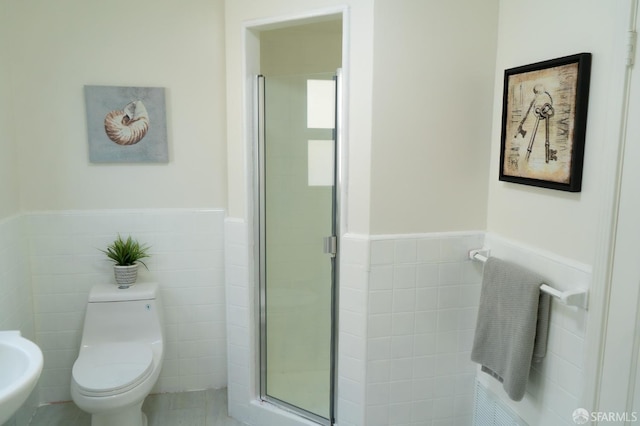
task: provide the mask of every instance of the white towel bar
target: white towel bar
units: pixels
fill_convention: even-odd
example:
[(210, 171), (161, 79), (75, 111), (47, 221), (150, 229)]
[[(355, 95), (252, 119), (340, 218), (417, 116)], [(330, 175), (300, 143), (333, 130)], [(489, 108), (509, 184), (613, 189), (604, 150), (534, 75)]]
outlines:
[[(569, 290), (563, 292), (543, 283), (540, 288), (540, 290), (560, 300), (564, 304), (570, 306), (575, 306), (580, 307), (586, 310), (588, 307), (588, 290), (584, 289)], [(489, 258), (490, 250), (486, 249), (469, 250), (469, 257), (471, 260), (478, 261), (485, 263)]]

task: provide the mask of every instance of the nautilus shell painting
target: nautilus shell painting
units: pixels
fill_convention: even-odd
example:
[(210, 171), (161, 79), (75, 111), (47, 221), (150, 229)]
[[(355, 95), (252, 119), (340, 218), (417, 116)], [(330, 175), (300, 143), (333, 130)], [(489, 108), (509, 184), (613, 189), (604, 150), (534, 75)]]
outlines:
[(87, 111), (90, 162), (96, 163), (145, 162), (168, 162), (168, 146), (166, 126), (165, 88), (104, 86), (85, 86), (85, 96)]
[(137, 100), (127, 104), (122, 110), (117, 110), (111, 111), (105, 116), (104, 124), (106, 133), (110, 140), (120, 145), (132, 145), (137, 143), (143, 139), (149, 129), (149, 117), (143, 101)]

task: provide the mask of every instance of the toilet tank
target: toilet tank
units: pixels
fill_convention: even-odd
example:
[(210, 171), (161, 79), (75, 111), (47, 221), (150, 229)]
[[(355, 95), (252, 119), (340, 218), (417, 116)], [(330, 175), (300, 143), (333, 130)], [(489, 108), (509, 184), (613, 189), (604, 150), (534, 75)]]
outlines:
[(163, 318), (162, 305), (157, 283), (138, 283), (126, 289), (120, 289), (114, 284), (98, 284), (92, 288), (89, 297), (85, 318), (82, 341), (82, 345), (89, 345), (110, 342), (120, 342), (133, 341), (153, 343), (161, 343), (163, 339)]

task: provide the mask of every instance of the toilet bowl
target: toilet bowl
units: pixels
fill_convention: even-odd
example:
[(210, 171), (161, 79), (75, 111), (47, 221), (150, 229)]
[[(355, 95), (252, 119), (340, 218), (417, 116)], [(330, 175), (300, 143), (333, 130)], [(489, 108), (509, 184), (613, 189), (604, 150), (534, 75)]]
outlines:
[(100, 284), (93, 287), (90, 291), (79, 354), (72, 368), (71, 396), (78, 407), (92, 415), (92, 426), (147, 426), (147, 419), (141, 409), (143, 402), (157, 381), (162, 366), (163, 349), (162, 307), (157, 283), (139, 283), (124, 290), (110, 284)]

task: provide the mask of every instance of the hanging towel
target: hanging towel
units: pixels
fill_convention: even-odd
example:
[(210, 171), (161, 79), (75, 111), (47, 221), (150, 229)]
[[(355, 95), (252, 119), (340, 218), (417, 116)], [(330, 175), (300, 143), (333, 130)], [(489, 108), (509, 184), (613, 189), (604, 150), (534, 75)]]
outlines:
[(532, 362), (540, 362), (546, 353), (551, 298), (548, 294), (540, 292), (540, 286), (544, 281), (538, 274), (512, 263), (491, 257), (486, 261), (484, 268), (479, 310), (471, 357), (472, 361), (479, 363), (483, 371), (491, 375), (502, 383), (505, 391), (512, 400), (519, 401), (524, 397), (530, 368)]

